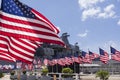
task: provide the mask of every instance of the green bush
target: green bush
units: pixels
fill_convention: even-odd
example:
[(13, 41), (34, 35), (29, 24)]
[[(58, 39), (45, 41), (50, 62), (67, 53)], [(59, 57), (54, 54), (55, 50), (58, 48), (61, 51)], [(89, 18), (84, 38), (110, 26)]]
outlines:
[(62, 73), (73, 73), (73, 70), (70, 68), (63, 68), (62, 71)]
[(62, 76), (62, 77), (67, 78), (68, 77), (72, 77), (73, 70), (70, 68), (63, 68), (62, 71), (62, 73), (64, 73)]
[(10, 74), (13, 75), (15, 74), (15, 71), (11, 71)]
[(26, 70), (23, 70), (22, 73), (25, 74), (26, 74)]
[(1, 71), (0, 74), (0, 78), (4, 77), (4, 75)]
[(101, 80), (108, 80), (109, 76), (109, 72), (107, 71), (101, 70), (96, 73), (96, 77), (99, 77), (100, 79)]
[(46, 68), (45, 68), (43, 69), (42, 70), (42, 74), (45, 75), (50, 71)]

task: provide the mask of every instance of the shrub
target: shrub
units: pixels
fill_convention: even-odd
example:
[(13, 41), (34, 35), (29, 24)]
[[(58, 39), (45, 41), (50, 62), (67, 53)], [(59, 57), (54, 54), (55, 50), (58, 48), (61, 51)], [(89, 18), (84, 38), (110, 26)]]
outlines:
[(72, 77), (73, 70), (70, 68), (63, 68), (62, 71), (62, 73), (64, 73), (62, 76), (62, 77), (67, 78), (68, 77)]
[(98, 77), (102, 80), (108, 80), (109, 76), (109, 72), (107, 71), (101, 70), (96, 73), (96, 77)]
[(4, 77), (4, 75), (1, 71), (0, 74), (0, 78)]
[(15, 71), (11, 71), (10, 74), (13, 75), (15, 74)]
[(26, 70), (22, 70), (24, 71), (21, 73), (26, 74)]
[(73, 70), (70, 68), (63, 68), (62, 71), (62, 73), (73, 73)]
[(45, 75), (50, 71), (46, 68), (45, 68), (43, 69), (42, 70), (42, 74)]

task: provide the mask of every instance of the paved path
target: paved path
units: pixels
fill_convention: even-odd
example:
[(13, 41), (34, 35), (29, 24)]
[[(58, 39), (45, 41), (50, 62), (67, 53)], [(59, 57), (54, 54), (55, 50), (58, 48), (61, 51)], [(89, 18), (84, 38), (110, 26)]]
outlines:
[[(99, 78), (96, 78), (95, 75), (85, 75), (80, 77), (82, 78), (80, 79), (85, 80), (99, 80)], [(109, 80), (120, 80), (120, 75), (110, 75)], [(5, 75), (4, 77), (0, 79), (1, 80), (10, 80), (9, 76), (10, 78), (10, 75)]]
[[(80, 79), (85, 80), (100, 80), (100, 79), (95, 77), (95, 75), (85, 75), (80, 77), (82, 78)], [(109, 80), (120, 80), (120, 75), (110, 75)]]
[(1, 80), (10, 80), (10, 75), (5, 75), (4, 77), (0, 79)]

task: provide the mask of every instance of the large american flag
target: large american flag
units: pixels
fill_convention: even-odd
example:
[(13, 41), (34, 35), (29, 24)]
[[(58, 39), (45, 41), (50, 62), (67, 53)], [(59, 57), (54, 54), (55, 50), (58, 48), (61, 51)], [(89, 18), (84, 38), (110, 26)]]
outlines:
[(104, 63), (106, 64), (108, 62), (109, 58), (109, 56), (107, 52), (100, 48), (99, 47), (100, 56), (100, 60)]
[(51, 22), (40, 13), (33, 9), (22, 3), (18, 0), (2, 0), (1, 8), (0, 13), (0, 34), (13, 37), (22, 38), (23, 38), (36, 41), (52, 43), (62, 45), (64, 45), (63, 41), (59, 38), (57, 34), (59, 31)]
[(10, 37), (2, 35), (0, 35), (0, 55), (5, 56), (2, 58), (0, 57), (2, 59), (12, 61), (20, 60), (24, 62), (29, 63), (33, 61), (35, 50), (36, 52), (36, 49), (38, 46), (32, 42), (29, 41), (29, 40), (17, 38)]
[(110, 50), (112, 54), (111, 55), (111, 59), (118, 61), (120, 61), (120, 51), (119, 51), (112, 47), (110, 47)]
[(2, 0), (2, 2), (0, 12), (0, 55), (2, 55), (1, 59), (4, 59), (12, 61), (20, 60), (27, 63), (32, 62), (34, 56), (35, 50), (41, 43), (41, 42), (45, 42), (50, 43), (62, 45), (64, 46), (64, 42), (60, 39), (58, 35), (59, 31), (49, 20), (40, 13), (33, 9), (22, 3), (18, 0)]

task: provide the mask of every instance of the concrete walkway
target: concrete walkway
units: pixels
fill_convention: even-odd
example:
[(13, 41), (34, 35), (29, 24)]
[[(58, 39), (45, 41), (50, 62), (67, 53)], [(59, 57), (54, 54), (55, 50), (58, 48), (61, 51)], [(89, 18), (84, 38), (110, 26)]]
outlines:
[[(88, 75), (85, 75), (81, 76), (81, 80), (99, 80), (99, 78), (96, 78), (95, 75), (90, 75), (92, 74)], [(120, 80), (120, 75), (110, 75), (109, 80)], [(10, 80), (10, 75), (5, 75), (4, 77), (0, 79), (1, 80)]]
[[(98, 77), (97, 79), (95, 75), (90, 75), (92, 74), (88, 75), (81, 76), (81, 80), (100, 80)], [(109, 79), (107, 80), (120, 80), (120, 75), (110, 75)]]
[(0, 78), (0, 80), (10, 80), (10, 75), (6, 75), (2, 78)]

